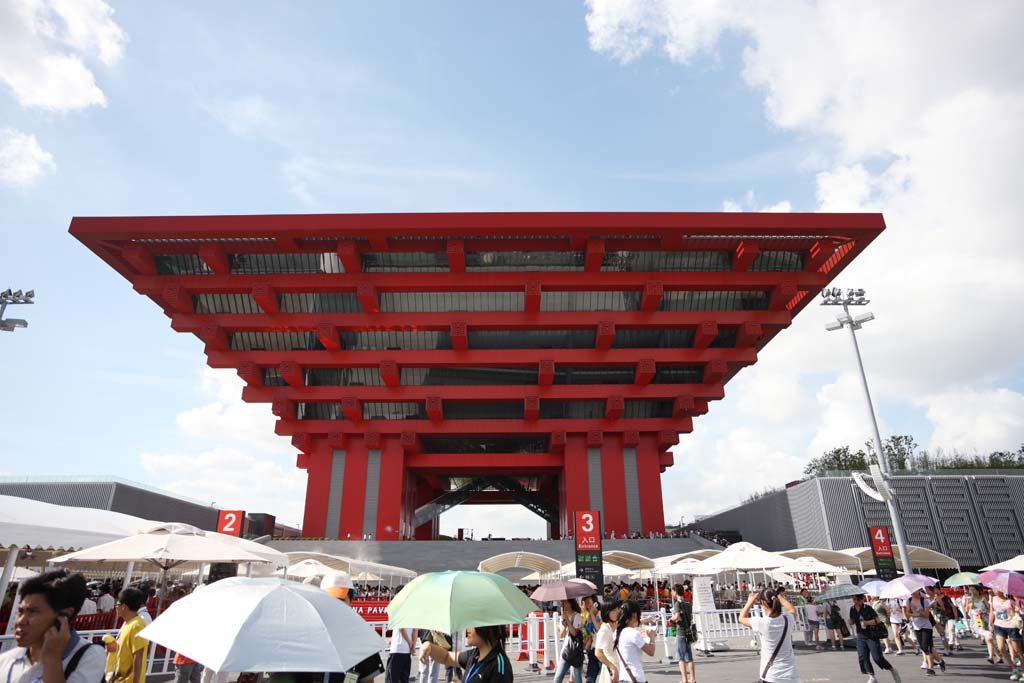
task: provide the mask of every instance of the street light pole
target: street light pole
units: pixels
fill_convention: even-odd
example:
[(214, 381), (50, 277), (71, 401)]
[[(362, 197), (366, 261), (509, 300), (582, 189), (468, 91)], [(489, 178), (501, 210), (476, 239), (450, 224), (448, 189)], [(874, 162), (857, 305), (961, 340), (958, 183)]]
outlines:
[[(879, 430), (856, 333), (865, 323), (874, 319), (874, 314), (868, 313), (854, 317), (850, 315), (849, 306), (862, 306), (870, 303), (865, 296), (865, 289), (847, 289), (845, 298), (839, 287), (822, 290), (823, 300), (822, 305), (839, 305), (843, 307), (844, 315), (837, 317), (837, 322), (826, 324), (826, 330), (833, 331), (846, 326), (849, 330), (851, 339), (857, 361), (860, 379), (872, 427), (877, 463), (884, 479), (888, 478), (891, 473)], [(912, 570), (902, 522), (893, 492), (885, 494), (884, 498), (887, 505), (904, 573), (909, 574)]]
[(29, 325), (24, 319), (4, 318), (4, 313), (9, 305), (28, 304), (34, 304), (34, 289), (24, 293), (21, 290), (13, 291), (9, 288), (0, 293), (0, 331), (5, 331), (12, 332), (18, 328), (25, 328)]

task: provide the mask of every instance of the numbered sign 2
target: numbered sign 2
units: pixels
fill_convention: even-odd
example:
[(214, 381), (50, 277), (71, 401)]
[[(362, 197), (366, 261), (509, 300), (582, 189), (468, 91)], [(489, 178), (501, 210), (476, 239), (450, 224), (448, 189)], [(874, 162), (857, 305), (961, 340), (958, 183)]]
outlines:
[(242, 536), (245, 519), (245, 512), (240, 510), (220, 510), (219, 515), (217, 531), (224, 534), (238, 537)]

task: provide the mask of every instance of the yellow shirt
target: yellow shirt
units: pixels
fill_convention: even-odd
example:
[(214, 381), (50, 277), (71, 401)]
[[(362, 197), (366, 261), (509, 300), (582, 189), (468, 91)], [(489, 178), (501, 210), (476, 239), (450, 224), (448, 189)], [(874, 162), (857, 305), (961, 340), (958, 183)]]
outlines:
[(620, 600), (624, 601), (629, 599), (630, 595), (629, 589), (625, 588), (620, 588), (619, 594)]
[(145, 627), (145, 623), (139, 615), (122, 625), (117, 636), (117, 648), (116, 652), (108, 654), (106, 671), (114, 673), (113, 681), (131, 681), (134, 657), (136, 652), (142, 650), (141, 670), (139, 681), (145, 681), (148, 641), (137, 635)]

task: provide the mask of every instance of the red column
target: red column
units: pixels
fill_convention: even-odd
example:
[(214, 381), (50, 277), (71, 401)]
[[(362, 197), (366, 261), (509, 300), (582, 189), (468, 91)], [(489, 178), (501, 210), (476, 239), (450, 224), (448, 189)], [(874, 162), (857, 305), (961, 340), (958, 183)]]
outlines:
[(404, 466), (404, 451), (397, 436), (382, 437), (381, 460), (375, 540), (400, 540), (404, 481), (405, 477)]
[(307, 460), (307, 485), (302, 532), (303, 536), (311, 538), (317, 538), (326, 536), (326, 518), (329, 493), (332, 450), (325, 438), (315, 438), (312, 449)]
[(588, 486), (587, 448), (584, 434), (569, 434), (566, 439), (560, 488), (565, 492), (560, 496), (562, 503), (560, 512), (561, 518), (561, 536), (572, 532), (575, 511), (590, 509)]
[(346, 454), (344, 480), (338, 537), (341, 540), (362, 538), (368, 460), (364, 436), (354, 434), (346, 443)]
[[(425, 479), (420, 477), (416, 486), (415, 507), (418, 507), (428, 503), (436, 497), (436, 493)], [(432, 521), (415, 528), (414, 532), (415, 540), (434, 540), (436, 531), (435, 525)]]
[(624, 470), (624, 463), (622, 451), (622, 434), (609, 434), (605, 435), (601, 450), (603, 503), (604, 507), (604, 527), (606, 533), (615, 532), (617, 537), (621, 537), (628, 532), (628, 520), (625, 495)]
[(639, 445), (636, 447), (638, 483), (641, 494), (640, 498), (641, 514), (641, 527), (644, 534), (651, 532), (664, 533), (665, 529), (663, 500), (660, 475), (660, 452), (657, 433), (641, 433)]

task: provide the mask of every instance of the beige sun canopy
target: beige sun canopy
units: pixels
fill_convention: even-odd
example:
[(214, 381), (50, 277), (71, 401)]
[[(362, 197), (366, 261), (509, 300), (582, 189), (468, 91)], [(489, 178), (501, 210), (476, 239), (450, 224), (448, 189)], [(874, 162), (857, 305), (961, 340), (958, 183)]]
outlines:
[(499, 554), (482, 560), (478, 566), (478, 571), (496, 573), (506, 569), (521, 568), (529, 569), (535, 572), (540, 576), (558, 573), (562, 566), (561, 562), (548, 556), (530, 552), (520, 551)]

